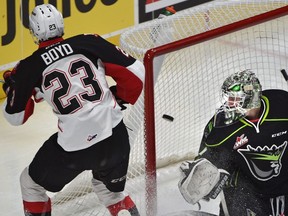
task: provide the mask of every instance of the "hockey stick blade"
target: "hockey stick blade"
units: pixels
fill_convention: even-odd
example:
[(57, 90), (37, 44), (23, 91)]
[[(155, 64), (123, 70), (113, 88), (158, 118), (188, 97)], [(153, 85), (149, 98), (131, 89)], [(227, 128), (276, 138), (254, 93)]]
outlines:
[(285, 69), (281, 69), (280, 71), (282, 74), (286, 82), (288, 82), (288, 75)]
[[(217, 216), (217, 215), (205, 212), (201, 212), (192, 210), (188, 210), (179, 212), (166, 213), (165, 216)], [(163, 216), (165, 215), (160, 215)]]

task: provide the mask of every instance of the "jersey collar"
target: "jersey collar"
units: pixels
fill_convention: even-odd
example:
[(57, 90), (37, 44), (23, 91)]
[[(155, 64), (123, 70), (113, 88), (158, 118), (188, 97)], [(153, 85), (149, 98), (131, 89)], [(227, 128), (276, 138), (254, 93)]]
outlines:
[(64, 40), (63, 37), (58, 37), (60, 38), (57, 38), (41, 42), (40, 41), (39, 48), (43, 48), (49, 46), (58, 42), (60, 42)]
[(258, 134), (260, 131), (259, 125), (260, 126), (263, 123), (267, 116), (269, 112), (270, 108), (270, 106), (268, 98), (264, 96), (261, 96), (261, 100), (262, 104), (261, 109), (261, 115), (258, 121), (254, 123), (254, 122), (249, 120), (245, 118), (240, 119), (240, 121), (246, 125), (253, 126), (256, 130)]

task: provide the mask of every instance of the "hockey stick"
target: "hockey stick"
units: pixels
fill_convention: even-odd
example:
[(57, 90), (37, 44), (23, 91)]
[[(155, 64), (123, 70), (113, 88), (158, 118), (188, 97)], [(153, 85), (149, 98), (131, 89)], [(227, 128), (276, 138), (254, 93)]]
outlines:
[(4, 80), (0, 79), (0, 83), (4, 84), (6, 82)]
[(163, 216), (217, 216), (217, 215), (205, 212), (201, 212), (192, 210), (185, 210), (187, 211), (176, 212), (168, 213), (167, 215), (167, 213), (164, 215), (160, 215)]
[(230, 216), (230, 214), (229, 214), (227, 206), (226, 201), (223, 190), (222, 190), (219, 195), (220, 195), (221, 202), (222, 208), (223, 211), (225, 216)]
[(286, 82), (288, 83), (288, 75), (285, 69), (281, 69), (280, 71), (282, 74)]

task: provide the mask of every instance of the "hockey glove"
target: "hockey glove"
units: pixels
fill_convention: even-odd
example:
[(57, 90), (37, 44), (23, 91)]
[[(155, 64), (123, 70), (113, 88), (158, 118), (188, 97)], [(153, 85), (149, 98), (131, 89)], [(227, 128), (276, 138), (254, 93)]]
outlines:
[(182, 176), (178, 184), (178, 187), (184, 199), (189, 203), (194, 204), (198, 202), (202, 199), (209, 200), (210, 198), (215, 199), (222, 190), (229, 177), (229, 173), (224, 170), (219, 169), (206, 159), (202, 158), (192, 162), (186, 161), (181, 164), (180, 169)]
[(4, 72), (3, 75), (3, 76), (5, 83), (3, 83), (2, 87), (4, 92), (5, 92), (7, 96), (8, 94), (8, 93), (11, 87), (14, 83), (14, 79), (13, 81), (11, 74), (12, 76), (12, 71), (8, 70)]
[(129, 103), (123, 100), (117, 96), (117, 91), (116, 86), (112, 86), (111, 85), (110, 90), (115, 98), (116, 100), (116, 101), (121, 108), (122, 111), (126, 109), (128, 108), (123, 104), (129, 104)]

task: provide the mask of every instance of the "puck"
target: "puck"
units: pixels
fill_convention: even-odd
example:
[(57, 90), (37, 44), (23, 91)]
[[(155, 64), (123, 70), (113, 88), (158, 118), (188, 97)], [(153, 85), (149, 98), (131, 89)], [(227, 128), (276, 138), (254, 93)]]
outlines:
[(172, 121), (175, 119), (171, 116), (166, 114), (164, 114), (163, 113), (162, 118), (168, 120), (168, 121)]

